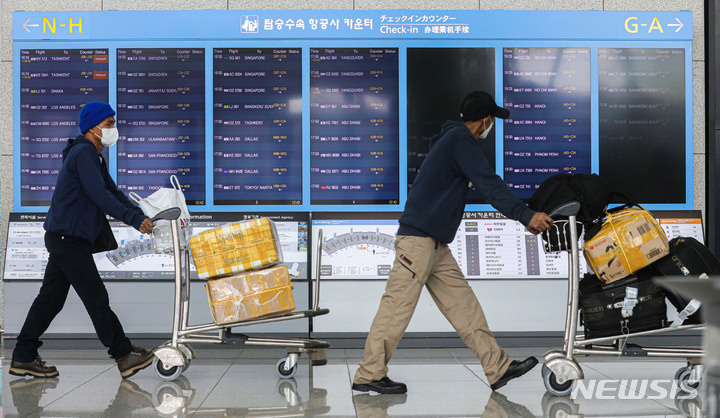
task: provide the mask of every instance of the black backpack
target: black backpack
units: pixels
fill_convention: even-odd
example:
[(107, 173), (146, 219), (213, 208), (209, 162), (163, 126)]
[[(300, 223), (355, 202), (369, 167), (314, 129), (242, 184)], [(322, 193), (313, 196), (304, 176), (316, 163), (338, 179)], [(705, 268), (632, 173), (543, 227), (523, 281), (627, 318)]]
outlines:
[(568, 174), (562, 173), (547, 178), (538, 188), (528, 201), (528, 206), (535, 211), (548, 213), (560, 205), (572, 201), (577, 201), (582, 205), (577, 216), (577, 220), (585, 224), (592, 223), (602, 216), (606, 207), (611, 201), (614, 194), (605, 180), (597, 174)]

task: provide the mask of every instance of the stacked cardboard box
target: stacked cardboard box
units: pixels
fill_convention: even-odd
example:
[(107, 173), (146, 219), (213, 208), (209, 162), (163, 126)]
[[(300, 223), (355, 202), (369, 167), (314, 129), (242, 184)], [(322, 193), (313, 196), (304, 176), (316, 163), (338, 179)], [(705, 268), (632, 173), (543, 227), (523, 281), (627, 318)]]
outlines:
[(227, 324), (291, 311), (295, 308), (287, 266), (277, 264), (282, 263), (282, 253), (274, 223), (267, 218), (231, 223), (197, 234), (190, 239), (190, 245), (199, 278), (209, 279), (206, 289), (213, 318), (217, 324)]
[(231, 223), (197, 234), (190, 239), (191, 250), (199, 278), (206, 279), (260, 269), (282, 263), (282, 253), (274, 223), (269, 218), (260, 218), (252, 220)]
[(669, 253), (669, 245), (665, 234), (655, 218), (646, 209), (639, 207), (631, 207), (615, 213), (608, 213), (607, 219), (603, 224), (601, 230), (594, 236), (586, 241), (584, 246), (586, 259), (598, 278), (605, 283), (609, 283), (625, 277), (645, 267), (663, 257)]
[(213, 318), (216, 324), (224, 324), (252, 319), (268, 315), (292, 311), (295, 307), (287, 266), (283, 265), (253, 272), (213, 279), (207, 283), (206, 288)]

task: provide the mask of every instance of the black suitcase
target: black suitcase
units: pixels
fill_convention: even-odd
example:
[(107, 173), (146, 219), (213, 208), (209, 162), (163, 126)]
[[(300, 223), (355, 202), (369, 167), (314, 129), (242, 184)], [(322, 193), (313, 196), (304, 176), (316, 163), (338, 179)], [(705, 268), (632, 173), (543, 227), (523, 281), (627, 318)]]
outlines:
[[(670, 253), (648, 267), (654, 276), (681, 276), (698, 277), (704, 274), (709, 276), (720, 274), (720, 261), (711, 253), (707, 247), (692, 237), (679, 237), (669, 241)], [(678, 311), (682, 311), (691, 300), (674, 291), (663, 289), (666, 297)], [(702, 322), (702, 308), (685, 320), (683, 324), (698, 324)]]
[[(658, 329), (667, 326), (666, 303), (663, 291), (651, 281), (649, 276), (640, 279), (635, 275), (604, 285), (595, 275), (588, 274), (580, 281), (579, 294), (579, 306), (581, 310), (585, 339), (604, 337)], [(622, 311), (627, 287), (632, 287), (638, 289), (637, 304), (632, 310), (632, 316), (623, 317)]]

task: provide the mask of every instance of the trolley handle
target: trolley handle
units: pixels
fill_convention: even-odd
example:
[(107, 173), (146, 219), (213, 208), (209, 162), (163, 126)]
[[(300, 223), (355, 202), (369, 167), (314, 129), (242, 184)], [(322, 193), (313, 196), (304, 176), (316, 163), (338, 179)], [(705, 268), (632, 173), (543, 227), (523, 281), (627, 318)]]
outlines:
[(322, 245), (323, 233), (322, 229), (318, 229), (317, 248), (317, 258), (315, 272), (315, 295), (314, 302), (313, 311), (317, 311), (319, 308), (320, 284), (320, 279), (321, 273), (320, 269), (321, 267)]
[(577, 215), (581, 207), (580, 202), (576, 201), (571, 201), (562, 204), (553, 209), (548, 215), (549, 217), (554, 219), (555, 217), (562, 216), (568, 217)]
[(156, 214), (151, 220), (154, 223), (160, 220), (176, 220), (180, 217), (181, 213), (181, 209), (177, 207), (166, 209)]

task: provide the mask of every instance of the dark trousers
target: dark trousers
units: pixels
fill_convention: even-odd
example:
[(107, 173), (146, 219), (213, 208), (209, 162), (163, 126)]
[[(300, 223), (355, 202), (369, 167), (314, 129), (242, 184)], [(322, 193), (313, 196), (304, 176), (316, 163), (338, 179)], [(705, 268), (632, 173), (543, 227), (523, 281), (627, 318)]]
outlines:
[(45, 244), (50, 255), (40, 291), (31, 306), (24, 324), (18, 337), (12, 360), (18, 362), (29, 362), (34, 360), (42, 343), (39, 339), (64, 306), (70, 286), (72, 286), (82, 301), (91, 319), (99, 339), (108, 350), (108, 354), (117, 360), (130, 352), (131, 344), (114, 312), (110, 308), (108, 294), (95, 265), (90, 244), (78, 238), (47, 232), (45, 236)]

